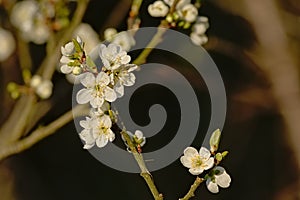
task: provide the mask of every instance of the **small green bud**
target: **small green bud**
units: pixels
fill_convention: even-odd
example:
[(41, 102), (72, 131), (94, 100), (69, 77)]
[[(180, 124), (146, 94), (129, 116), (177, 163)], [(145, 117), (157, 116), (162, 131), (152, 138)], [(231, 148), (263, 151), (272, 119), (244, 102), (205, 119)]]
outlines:
[(210, 148), (211, 152), (216, 152), (218, 149), (219, 144), (221, 135), (221, 133), (220, 129), (218, 129), (214, 131), (211, 136), (210, 141)]
[(168, 14), (166, 18), (166, 21), (170, 23), (173, 21), (173, 18), (171, 14)]
[(16, 99), (19, 98), (20, 94), (20, 92), (16, 90), (12, 92), (11, 91), (10, 95), (12, 99)]
[(9, 82), (7, 86), (7, 91), (11, 93), (18, 90), (18, 85), (14, 82)]
[(184, 21), (180, 21), (178, 24), (179, 28), (180, 27), (184, 26), (185, 22)]
[(189, 29), (191, 25), (191, 24), (187, 22), (183, 25), (183, 29)]
[(230, 152), (226, 151), (223, 151), (225, 152), (221, 152), (223, 153), (221, 154), (224, 159), (228, 154)]
[(173, 19), (176, 21), (181, 17), (177, 14), (179, 13), (174, 12), (173, 15)]
[(219, 162), (221, 162), (223, 158), (223, 157), (221, 153), (217, 153), (215, 157), (215, 159)]

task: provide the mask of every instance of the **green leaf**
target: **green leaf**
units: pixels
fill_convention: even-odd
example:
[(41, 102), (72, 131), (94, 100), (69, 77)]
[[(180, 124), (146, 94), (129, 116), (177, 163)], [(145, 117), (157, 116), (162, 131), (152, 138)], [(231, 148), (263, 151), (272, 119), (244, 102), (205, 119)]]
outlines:
[(96, 65), (92, 59), (91, 60), (90, 56), (86, 56), (86, 63), (89, 68), (93, 71), (96, 69)]
[(81, 47), (81, 46), (76, 39), (72, 39), (72, 41), (75, 47), (75, 51), (78, 52), (78, 53), (83, 51)]

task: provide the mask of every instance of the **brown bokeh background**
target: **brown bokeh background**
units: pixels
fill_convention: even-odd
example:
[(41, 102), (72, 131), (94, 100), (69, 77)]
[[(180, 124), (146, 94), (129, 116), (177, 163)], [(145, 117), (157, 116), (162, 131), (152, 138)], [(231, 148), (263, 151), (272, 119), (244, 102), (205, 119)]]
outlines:
[[(223, 137), (221, 141), (221, 150), (229, 150), (230, 153), (223, 164), (232, 177), (231, 187), (215, 195), (208, 192), (204, 185), (200, 186), (194, 199), (281, 200), (300, 200), (299, 176), (300, 134), (299, 90), (300, 20), (300, 3), (296, 0), (261, 0), (204, 0), (199, 14), (208, 16), (210, 21), (208, 32), (209, 42), (204, 46), (216, 63), (223, 78), (226, 89), (228, 102), (226, 123), (223, 129)], [(153, 199), (141, 177), (137, 174), (127, 174), (112, 169), (99, 162), (83, 149), (73, 123), (70, 123), (55, 134), (22, 153), (11, 157), (0, 163), (0, 200), (24, 200), (107, 199), (112, 200), (119, 199)], [(114, 26), (123, 31), (126, 26), (125, 18), (129, 9), (129, 0), (100, 1), (92, 0), (83, 21), (90, 23), (99, 33), (107, 27)], [(152, 174), (159, 189), (167, 199), (177, 199), (184, 195), (195, 178), (177, 161), (171, 165)], [(55, 88), (52, 100), (54, 108), (44, 119), (44, 124), (54, 119), (71, 107), (72, 85), (66, 82), (63, 76), (57, 73), (54, 78)], [(10, 80), (20, 81), (17, 55), (2, 63), (0, 68), (1, 94), (0, 102), (1, 108), (1, 123), (3, 123), (13, 104), (5, 92), (5, 84)], [(141, 11), (142, 27), (158, 25), (159, 20), (153, 20), (147, 12), (147, 6), (153, 0), (145, 0)], [(207, 92), (200, 80), (196, 79), (192, 81), (199, 94), (203, 95), (202, 112), (207, 111)], [(45, 53), (42, 46), (31, 45), (31, 52), (36, 67), (40, 63)], [(161, 54), (153, 52), (149, 59), (157, 58), (171, 65), (177, 65)], [(201, 133), (192, 145), (200, 147)], [(204, 116), (203, 131), (207, 120)]]

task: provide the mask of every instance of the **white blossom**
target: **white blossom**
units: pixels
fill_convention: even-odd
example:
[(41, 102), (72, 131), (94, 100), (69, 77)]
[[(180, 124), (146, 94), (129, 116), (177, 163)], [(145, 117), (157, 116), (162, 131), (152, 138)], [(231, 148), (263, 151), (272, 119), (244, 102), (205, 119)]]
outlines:
[(148, 7), (148, 10), (149, 14), (153, 17), (165, 17), (169, 11), (169, 7), (162, 1), (158, 0), (159, 1), (155, 1), (152, 5), (151, 3)]
[(187, 22), (192, 23), (196, 21), (198, 15), (198, 11), (196, 7), (192, 4), (187, 4), (185, 5), (179, 10), (178, 11), (179, 16)]
[(219, 191), (218, 185), (219, 186), (223, 188), (227, 188), (230, 186), (231, 178), (226, 172), (224, 168), (219, 166), (218, 166), (213, 169), (214, 176), (208, 178), (206, 182), (207, 187), (210, 192), (214, 193), (218, 193)]
[(110, 42), (118, 45), (122, 47), (123, 50), (128, 51), (132, 48), (131, 47), (135, 45), (136, 43), (134, 38), (129, 32), (123, 31), (119, 33), (118, 33), (116, 29), (112, 28), (107, 28), (104, 32), (104, 39)]
[(37, 44), (41, 44), (45, 43), (48, 39), (50, 35), (50, 26), (49, 28), (47, 24), (47, 20), (42, 10), (39, 5), (36, 1), (28, 0), (24, 0), (26, 1), (20, 1), (15, 4), (12, 10), (11, 14), (10, 19), (13, 25), (19, 29), (24, 40), (29, 41), (31, 41)]
[(143, 132), (139, 130), (136, 130), (134, 135), (133, 136), (134, 140), (138, 143), (139, 143), (139, 144), (141, 147), (144, 146), (145, 142), (146, 144), (146, 137), (144, 137)]
[(80, 138), (85, 142), (84, 149), (88, 149), (92, 148), (95, 144), (95, 140), (92, 133), (92, 123), (93, 119), (89, 117), (86, 117), (86, 119), (79, 122), (80, 126), (84, 128), (79, 134)]
[[(177, 10), (183, 7), (184, 5), (189, 4), (190, 4), (191, 0), (179, 0), (179, 1), (176, 6), (176, 8)], [(164, 0), (165, 3), (171, 7), (174, 3), (175, 0)]]
[(53, 87), (53, 83), (49, 80), (43, 80), (41, 76), (39, 75), (35, 75), (31, 78), (30, 85), (34, 90), (37, 95), (42, 99), (46, 99), (50, 97), (52, 94)]
[(121, 32), (116, 35), (115, 36), (112, 41), (112, 43), (116, 44), (121, 46), (123, 50), (128, 51), (132, 48), (131, 47), (135, 45), (135, 40), (131, 34), (128, 32), (125, 31)]
[(40, 98), (45, 99), (49, 98), (52, 94), (53, 86), (52, 82), (49, 80), (43, 80), (40, 85), (38, 85), (36, 89), (36, 93)]
[(104, 65), (105, 69), (110, 70), (114, 70), (118, 68), (122, 65), (125, 65), (129, 63), (131, 59), (131, 58), (127, 53), (126, 51), (122, 50), (121, 46), (113, 43), (112, 43), (107, 46), (106, 46), (103, 44), (101, 44), (99, 52), (99, 55)]
[(107, 28), (106, 30), (105, 28), (104, 35), (104, 39), (110, 41), (113, 39), (113, 35), (114, 36), (118, 33), (116, 29), (114, 28)]
[(13, 25), (22, 31), (26, 31), (25, 32), (31, 31), (34, 24), (33, 25), (33, 20), (34, 16), (38, 10), (38, 4), (36, 1), (30, 0), (26, 0), (24, 1), (20, 1), (15, 4), (11, 12), (11, 14), (10, 19)]
[(87, 72), (84, 77), (80, 80), (81, 84), (86, 87), (77, 92), (76, 99), (79, 104), (85, 104), (89, 102), (93, 108), (101, 107), (105, 100), (109, 102), (111, 102), (115, 101), (117, 97), (115, 91), (108, 86), (110, 82), (110, 78), (109, 77), (106, 73), (102, 72), (101, 72), (95, 77), (93, 73)]
[(190, 35), (191, 41), (196, 45), (200, 46), (206, 43), (207, 43), (208, 39), (206, 35), (204, 34), (200, 35), (194, 32), (193, 31)]
[(201, 147), (199, 153), (195, 148), (191, 147), (187, 147), (184, 151), (184, 155), (180, 158), (181, 163), (186, 167), (189, 168), (189, 172), (194, 175), (198, 175), (202, 173), (205, 170), (207, 170), (211, 168), (214, 164), (214, 159), (211, 155), (210, 151), (204, 147)]
[[(69, 42), (64, 46), (61, 47), (61, 50), (62, 56), (60, 60), (60, 62), (62, 65), (60, 68), (61, 72), (65, 74), (71, 74), (69, 73), (77, 74), (81, 72), (77, 67), (77, 69), (75, 68), (76, 66), (72, 64), (74, 61), (73, 55), (75, 54), (75, 45), (73, 41)], [(76, 40), (81, 47), (82, 50), (83, 48), (83, 44), (82, 40), (78, 35), (76, 39)]]
[(111, 129), (110, 129), (112, 125), (112, 122), (109, 116), (105, 115), (102, 116), (97, 118), (92, 121), (93, 138), (95, 139), (96, 145), (100, 148), (104, 147), (108, 142), (108, 141), (112, 142), (115, 138), (115, 135)]
[(112, 71), (111, 72), (111, 81), (114, 86), (114, 89), (116, 93), (118, 98), (122, 97), (124, 94), (124, 86), (130, 86), (134, 85), (136, 77), (135, 76), (132, 72), (138, 68), (138, 66), (133, 64), (129, 64), (127, 65), (123, 65), (117, 69)]
[(30, 86), (33, 88), (37, 88), (42, 82), (42, 77), (38, 75), (34, 75), (34, 77), (33, 75), (30, 82)]
[(16, 46), (14, 38), (12, 34), (8, 31), (1, 28), (0, 29), (0, 42), (1, 46), (0, 51), (0, 61), (4, 61), (5, 60), (12, 54), (15, 49)]

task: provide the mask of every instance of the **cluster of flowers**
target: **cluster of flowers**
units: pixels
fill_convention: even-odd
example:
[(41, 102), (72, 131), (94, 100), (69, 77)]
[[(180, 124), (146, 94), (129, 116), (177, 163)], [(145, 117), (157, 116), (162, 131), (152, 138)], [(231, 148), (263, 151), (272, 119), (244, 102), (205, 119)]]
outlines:
[(21, 33), (23, 38), (27, 41), (33, 42), (37, 44), (41, 44), (45, 43), (48, 39), (50, 35), (51, 31), (55, 31), (60, 30), (68, 26), (69, 22), (68, 16), (70, 11), (66, 8), (64, 1), (54, 0), (42, 0), (38, 1), (30, 0), (26, 0), (24, 1), (20, 1), (15, 4), (12, 10), (10, 18), (12, 24), (19, 29)]
[(207, 37), (205, 33), (209, 26), (208, 18), (203, 16), (198, 16), (198, 10), (195, 5), (191, 3), (191, 0), (179, 0), (174, 11), (170, 14), (170, 9), (174, 3), (175, 0), (158, 0), (148, 6), (148, 11), (151, 16), (156, 17), (166, 17), (166, 21), (170, 23), (172, 27), (173, 26), (177, 26), (186, 29), (190, 28), (192, 25), (192, 32), (190, 36), (193, 43), (200, 46), (204, 44), (208, 41)]
[(213, 168), (210, 172), (205, 175), (204, 179), (206, 180), (206, 184), (209, 191), (213, 193), (219, 193), (219, 186), (223, 188), (227, 188), (230, 186), (231, 178), (224, 168), (218, 165), (222, 160), (228, 153), (227, 151), (220, 153), (216, 153), (220, 139), (221, 132), (218, 128), (212, 135), (210, 142), (210, 150), (204, 147), (200, 148), (199, 152), (193, 147), (187, 147), (184, 151), (184, 155), (180, 159), (181, 163), (186, 167), (189, 168), (189, 172), (194, 175), (200, 175), (206, 170)]
[[(97, 67), (84, 50), (84, 44), (79, 36), (77, 37), (63, 47), (61, 49), (62, 56), (60, 61), (63, 65), (61, 67), (61, 72), (67, 74), (71, 73), (78, 76), (80, 83), (84, 86), (76, 95), (76, 99), (79, 104), (85, 104), (89, 103), (91, 107), (90, 114), (85, 120), (80, 121), (80, 124), (83, 128), (80, 134), (81, 139), (85, 142), (84, 149), (91, 149), (95, 144), (100, 148), (105, 146), (109, 141), (111, 142), (115, 139), (115, 135), (111, 128), (116, 121), (116, 115), (109, 104), (124, 95), (124, 86), (132, 86), (135, 82), (135, 75), (132, 73), (139, 67), (136, 65), (130, 64), (131, 58), (119, 45), (112, 43), (107, 46), (103, 44), (100, 45), (99, 51), (99, 55), (102, 61), (103, 65), (100, 72), (98, 72)], [(129, 134), (132, 138), (138, 138), (138, 142), (141, 146), (144, 144), (145, 140), (140, 131), (136, 131), (135, 135)]]

